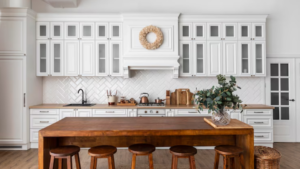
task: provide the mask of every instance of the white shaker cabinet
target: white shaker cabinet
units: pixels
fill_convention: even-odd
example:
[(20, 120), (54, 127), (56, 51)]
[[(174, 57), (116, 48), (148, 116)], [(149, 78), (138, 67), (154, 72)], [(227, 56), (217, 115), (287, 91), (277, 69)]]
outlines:
[(192, 63), (194, 63), (193, 66), (193, 70), (194, 76), (206, 76), (207, 74), (207, 60), (206, 51), (207, 47), (206, 45), (206, 41), (193, 41), (193, 59)]
[(76, 109), (76, 114), (75, 112), (76, 116), (77, 117), (91, 117), (92, 115), (92, 109)]
[(108, 34), (109, 30), (108, 31), (109, 27), (109, 23), (105, 22), (98, 22), (97, 24), (96, 22), (95, 32), (96, 36), (96, 40), (109, 40), (109, 32)]
[(207, 49), (208, 67), (208, 75), (213, 76), (215, 76), (219, 74), (222, 74), (223, 60), (222, 59), (222, 42), (220, 41), (208, 41), (207, 44)]
[(36, 38), (38, 39), (45, 40), (50, 38), (50, 23), (48, 22), (37, 22)]
[(50, 74), (50, 67), (49, 69), (50, 61), (50, 41), (48, 40), (38, 40), (37, 43), (36, 53), (37, 57), (36, 56), (37, 62), (36, 60), (37, 66), (37, 76), (49, 76)]
[(262, 41), (266, 40), (266, 33), (265, 28), (266, 30), (265, 26), (265, 23), (252, 23), (252, 37), (253, 39), (251, 40), (260, 40)]
[(244, 41), (248, 41), (252, 40), (252, 24), (250, 23), (239, 23), (238, 26), (238, 40)]
[(221, 39), (222, 37), (222, 23), (207, 23), (207, 40), (212, 41), (210, 40), (215, 40), (219, 41), (223, 39)]
[(180, 75), (183, 76), (192, 76), (192, 69), (193, 55), (192, 46), (193, 42), (191, 41), (180, 41), (180, 50), (179, 48), (180, 54)]
[(109, 44), (108, 46), (109, 42), (107, 41), (96, 41), (96, 49), (95, 53), (96, 57), (96, 76), (108, 76), (109, 74)]
[(253, 66), (253, 71), (252, 75), (257, 76), (265, 76), (266, 74), (266, 50), (265, 41), (252, 41), (252, 56), (253, 62), (252, 60)]
[(117, 41), (122, 40), (122, 23), (114, 22), (110, 23), (106, 22), (97, 22), (96, 25), (96, 39), (99, 40), (115, 40)]
[(60, 120), (66, 117), (75, 117), (76, 115), (76, 109), (60, 109), (59, 118)]
[(80, 40), (94, 40), (95, 38), (95, 32), (94, 30), (95, 26), (94, 22), (80, 22)]
[(228, 76), (233, 75), (237, 75), (237, 65), (238, 55), (237, 57), (238, 51), (238, 42), (236, 41), (224, 41), (223, 44), (223, 64), (223, 74)]
[(80, 76), (94, 76), (95, 74), (95, 42), (93, 41), (80, 41), (80, 59), (79, 63), (80, 67)]
[(73, 40), (75, 41), (71, 41), (71, 40), (69, 41), (65, 41), (64, 45), (65, 47), (64, 54), (65, 60), (64, 64), (65, 62), (64, 70), (65, 68), (65, 76), (78, 76), (79, 74), (79, 41)]
[(122, 42), (120, 41), (110, 41), (109, 44), (109, 56), (110, 60), (109, 67), (110, 76), (122, 76), (122, 48)]
[(36, 31), (36, 38), (40, 40), (62, 40), (63, 38), (63, 22), (37, 22)]
[(206, 40), (206, 23), (200, 23), (197, 22), (193, 23), (180, 23), (179, 26), (179, 36), (180, 40), (186, 41), (193, 40)]
[(250, 41), (239, 41), (238, 44), (238, 74), (241, 76), (251, 76), (252, 74), (252, 42)]
[(64, 25), (64, 32), (65, 30), (64, 39), (67, 40), (79, 40), (80, 35), (79, 34), (79, 23), (77, 22), (65, 22)]
[(116, 41), (122, 40), (122, 23), (109, 23), (109, 40), (118, 40)]
[(238, 27), (237, 23), (222, 23), (222, 37), (223, 39), (221, 40), (226, 40), (226, 41), (230, 40), (235, 41), (238, 39)]

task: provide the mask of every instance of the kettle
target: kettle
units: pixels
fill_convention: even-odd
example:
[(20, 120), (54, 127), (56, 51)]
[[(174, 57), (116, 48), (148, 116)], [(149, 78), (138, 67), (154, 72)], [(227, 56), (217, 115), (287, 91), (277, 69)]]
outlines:
[(149, 103), (149, 98), (148, 100), (149, 94), (147, 93), (141, 93), (140, 96), (140, 103)]

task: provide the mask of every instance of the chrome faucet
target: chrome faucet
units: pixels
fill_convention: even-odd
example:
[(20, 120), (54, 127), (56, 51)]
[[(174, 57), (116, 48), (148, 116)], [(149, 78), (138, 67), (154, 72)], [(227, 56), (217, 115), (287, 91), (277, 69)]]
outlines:
[(79, 89), (78, 92), (78, 94), (81, 90), (82, 92), (82, 104), (88, 103), (87, 102), (87, 100), (84, 100), (84, 93), (83, 89)]

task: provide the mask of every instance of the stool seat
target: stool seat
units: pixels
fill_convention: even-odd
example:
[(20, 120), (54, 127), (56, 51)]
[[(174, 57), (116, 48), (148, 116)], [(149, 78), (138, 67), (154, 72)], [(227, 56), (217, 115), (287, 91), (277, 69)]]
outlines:
[(130, 148), (128, 148), (131, 153), (139, 155), (146, 155), (151, 153), (155, 151), (155, 146), (150, 144), (135, 144), (130, 146), (128, 147)]
[(77, 146), (61, 146), (63, 147), (58, 147), (50, 150), (50, 155), (55, 157), (68, 156), (72, 156), (76, 154), (80, 151), (80, 148)]
[(117, 152), (117, 148), (113, 146), (105, 145), (101, 146), (99, 146), (93, 147), (88, 150), (88, 154), (91, 156), (100, 157), (105, 157), (110, 156), (116, 153)]
[(191, 146), (183, 145), (178, 145), (176, 146), (172, 146), (170, 149), (170, 153), (172, 153), (174, 155), (181, 157), (193, 156), (193, 155), (197, 154), (197, 149)]
[(234, 146), (219, 146), (215, 147), (215, 152), (216, 150), (219, 154), (224, 155), (240, 155), (238, 154), (243, 153), (244, 150), (238, 147)]

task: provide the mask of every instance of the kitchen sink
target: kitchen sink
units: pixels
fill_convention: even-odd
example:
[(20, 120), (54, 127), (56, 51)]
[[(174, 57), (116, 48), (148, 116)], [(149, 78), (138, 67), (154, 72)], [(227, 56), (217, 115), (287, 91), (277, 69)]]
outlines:
[(69, 105), (64, 105), (64, 107), (76, 106), (75, 107), (77, 106), (80, 107), (90, 107), (95, 105), (97, 104), (67, 104)]

